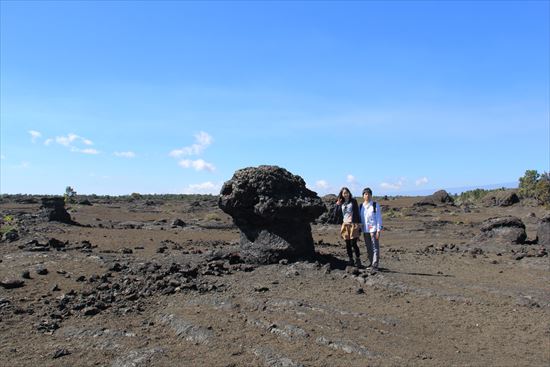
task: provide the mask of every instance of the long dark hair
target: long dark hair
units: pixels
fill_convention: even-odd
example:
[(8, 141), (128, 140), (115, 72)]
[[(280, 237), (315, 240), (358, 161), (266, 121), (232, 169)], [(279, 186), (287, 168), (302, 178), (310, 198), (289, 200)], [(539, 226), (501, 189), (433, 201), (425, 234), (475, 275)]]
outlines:
[(352, 196), (350, 189), (346, 187), (342, 187), (338, 195), (338, 199), (344, 202), (346, 201), (343, 195), (344, 190), (348, 191), (350, 195), (349, 200), (351, 201), (353, 198), (353, 194)]

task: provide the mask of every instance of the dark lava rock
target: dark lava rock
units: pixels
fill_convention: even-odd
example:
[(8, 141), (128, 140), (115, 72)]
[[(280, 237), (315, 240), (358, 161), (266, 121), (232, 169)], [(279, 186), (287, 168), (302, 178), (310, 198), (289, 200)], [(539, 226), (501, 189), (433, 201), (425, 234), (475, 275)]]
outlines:
[(537, 234), (538, 244), (545, 247), (546, 249), (550, 249), (550, 214), (548, 214), (541, 219), (538, 225), (537, 232)]
[(112, 266), (110, 266), (108, 270), (110, 271), (119, 272), (123, 270), (128, 268), (129, 267), (125, 264), (120, 264), (119, 262), (115, 262)]
[(68, 350), (64, 348), (61, 348), (56, 350), (53, 356), (53, 359), (55, 359), (71, 354)]
[(92, 204), (88, 199), (84, 199), (80, 201), (77, 203), (81, 205), (92, 206)]
[(425, 197), (413, 204), (416, 206), (427, 206), (425, 205), (433, 206), (449, 204), (454, 204), (454, 199), (444, 190), (440, 190), (430, 195)]
[(26, 270), (21, 273), (22, 278), (27, 279), (31, 279), (29, 270)]
[(11, 278), (6, 278), (0, 282), (0, 286), (7, 289), (10, 289), (22, 287), (24, 285), (24, 281), (19, 279)]
[(40, 215), (45, 218), (49, 221), (56, 221), (69, 224), (75, 224), (71, 219), (70, 214), (66, 211), (65, 206), (65, 202), (63, 197), (46, 197), (41, 199), (42, 205)]
[(327, 209), (316, 219), (316, 223), (325, 224), (329, 224), (331, 217), (331, 212), (330, 208), (333, 208), (334, 204), (337, 200), (337, 196), (333, 194), (330, 194), (326, 195), (321, 198)]
[(491, 218), (483, 222), (480, 228), (481, 232), (480, 239), (482, 240), (491, 238), (492, 239), (499, 239), (518, 244), (524, 243), (527, 237), (524, 223), (519, 218), (511, 216)]
[(186, 224), (183, 220), (179, 219), (174, 219), (171, 224), (172, 228), (180, 227), (184, 227)]
[(92, 316), (97, 314), (101, 311), (96, 307), (87, 307), (83, 309), (82, 312), (85, 316)]
[(316, 193), (306, 188), (305, 182), (301, 177), (292, 174), (283, 168), (275, 166), (259, 166), (246, 168), (236, 171), (231, 179), (223, 184), (218, 203), (221, 209), (232, 217), (235, 224), (241, 231), (240, 244), (242, 257), (246, 262), (263, 264), (276, 263), (283, 258), (294, 259), (310, 257), (314, 255), (314, 245), (312, 237), (310, 223), (327, 209)]
[(38, 266), (36, 269), (36, 273), (40, 275), (47, 275), (48, 273), (48, 269), (42, 266)]
[(52, 333), (60, 327), (59, 323), (53, 320), (41, 320), (40, 324), (35, 325), (38, 331), (51, 334)]
[(515, 190), (504, 190), (500, 191), (486, 195), (481, 202), (486, 206), (510, 206), (520, 201)]
[(1, 240), (1, 242), (10, 242), (17, 241), (19, 238), (19, 234), (17, 230), (15, 229), (10, 229), (2, 235)]
[(47, 243), (48, 246), (57, 250), (62, 250), (66, 247), (67, 243), (68, 242), (63, 242), (54, 238), (50, 238)]
[(42, 252), (49, 251), (50, 249), (48, 244), (46, 243), (40, 243), (37, 239), (33, 239), (23, 244), (21, 244), (17, 247), (26, 251), (37, 252)]

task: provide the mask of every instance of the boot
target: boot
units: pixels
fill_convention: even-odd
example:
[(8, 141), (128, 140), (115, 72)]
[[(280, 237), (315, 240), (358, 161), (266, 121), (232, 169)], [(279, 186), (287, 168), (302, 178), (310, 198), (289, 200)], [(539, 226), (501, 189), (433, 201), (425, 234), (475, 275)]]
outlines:
[(360, 259), (361, 258), (357, 257), (355, 263), (356, 267), (358, 268), (362, 268), (362, 264)]

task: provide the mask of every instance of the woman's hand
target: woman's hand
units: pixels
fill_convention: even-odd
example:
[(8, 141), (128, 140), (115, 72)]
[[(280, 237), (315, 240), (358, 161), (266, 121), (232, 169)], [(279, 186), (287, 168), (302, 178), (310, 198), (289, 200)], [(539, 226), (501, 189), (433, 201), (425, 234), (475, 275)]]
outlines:
[(342, 200), (339, 198), (338, 200), (337, 198), (336, 205), (341, 205), (342, 204)]
[(379, 240), (380, 236), (380, 231), (377, 231), (375, 235), (376, 240)]

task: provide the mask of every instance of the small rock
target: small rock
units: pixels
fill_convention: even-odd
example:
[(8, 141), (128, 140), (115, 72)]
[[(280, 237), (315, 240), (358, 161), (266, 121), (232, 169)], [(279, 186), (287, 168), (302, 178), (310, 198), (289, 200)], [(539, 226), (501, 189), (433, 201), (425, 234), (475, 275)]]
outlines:
[(109, 269), (111, 271), (120, 272), (123, 268), (121, 264), (117, 262), (113, 264)]
[(321, 268), (321, 270), (323, 274), (329, 274), (331, 271), (331, 267), (330, 263), (328, 263), (324, 265)]
[(51, 290), (52, 292), (59, 291), (60, 291), (60, 289), (58, 285), (56, 284), (55, 283)]
[(64, 348), (61, 348), (56, 350), (53, 356), (53, 359), (55, 359), (71, 354), (68, 350)]
[(1, 281), (0, 284), (3, 288), (10, 289), (22, 287), (24, 285), (24, 281), (19, 279), (12, 278), (8, 278)]
[(20, 238), (17, 230), (15, 229), (11, 229), (5, 233), (4, 234), (1, 239), (1, 241), (11, 242), (16, 241)]
[(355, 293), (358, 294), (363, 294), (365, 293), (363, 288), (359, 288), (357, 289), (356, 289)]
[(182, 220), (178, 218), (176, 219), (174, 219), (171, 224), (172, 228), (181, 227), (187, 226), (186, 225), (186, 223)]
[(23, 271), (21, 275), (23, 277), (21, 278), (27, 279), (31, 279), (30, 274), (31, 273), (27, 270)]
[(40, 266), (36, 268), (36, 273), (40, 275), (47, 275), (48, 273), (48, 269), (42, 266)]
[(85, 316), (92, 316), (97, 314), (101, 311), (98, 308), (94, 307), (87, 307), (83, 309), (82, 312)]

